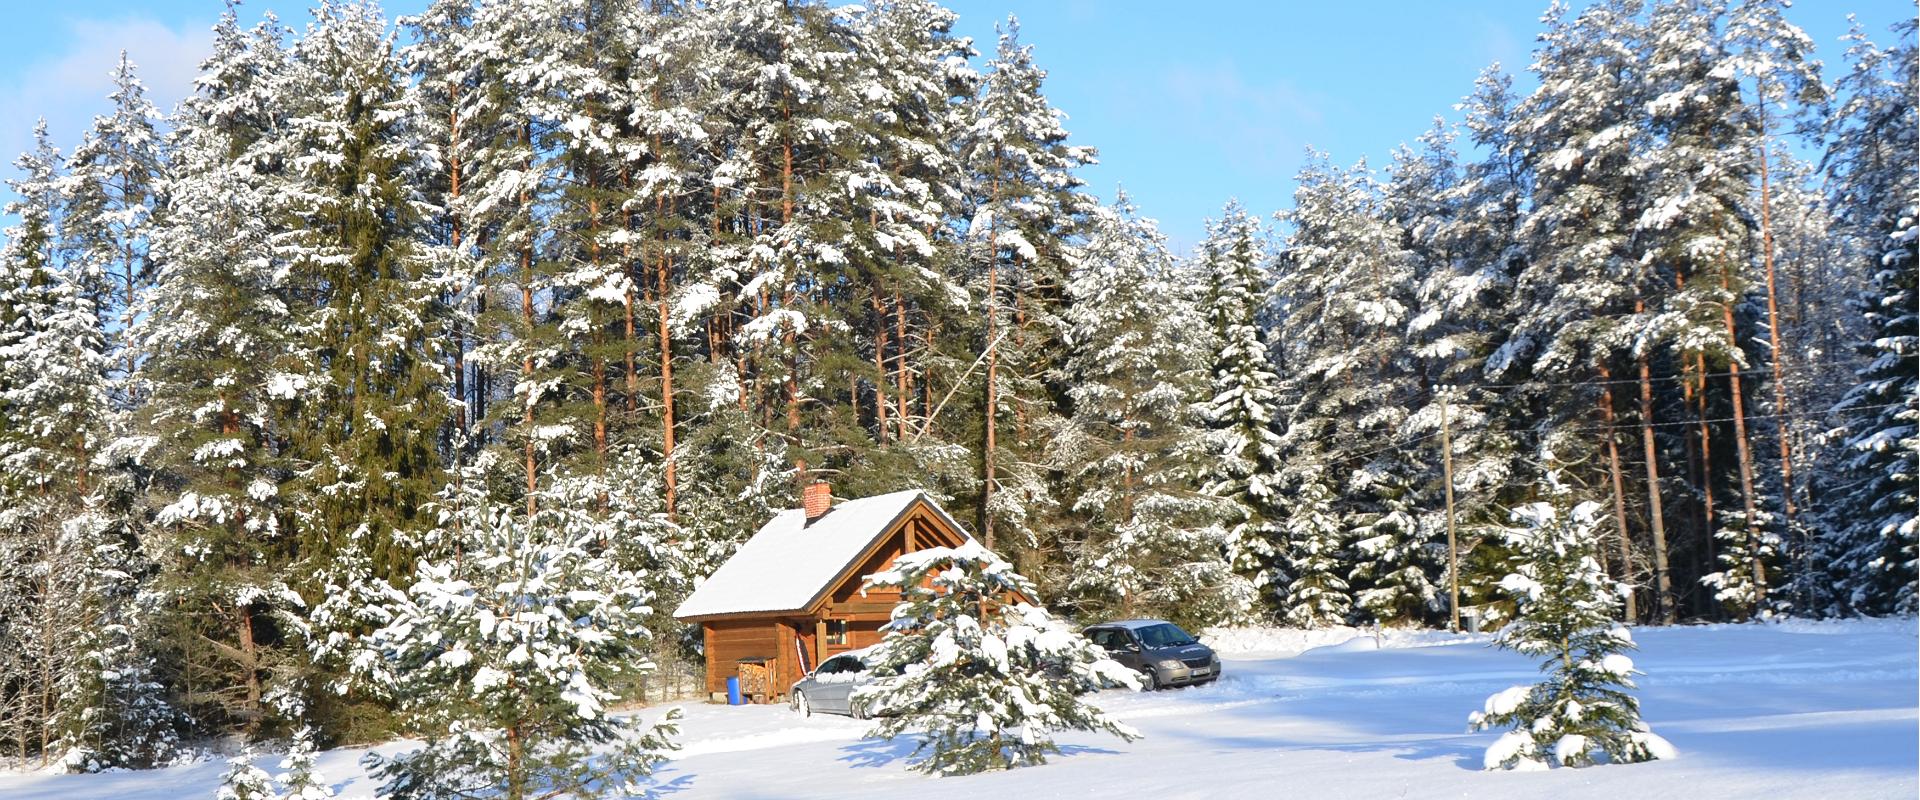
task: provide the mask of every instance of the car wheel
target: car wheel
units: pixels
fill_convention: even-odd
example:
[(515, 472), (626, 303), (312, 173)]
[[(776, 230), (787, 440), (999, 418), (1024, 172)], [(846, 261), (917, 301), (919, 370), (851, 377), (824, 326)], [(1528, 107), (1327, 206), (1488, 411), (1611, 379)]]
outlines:
[(864, 720), (868, 718), (864, 703), (858, 700), (850, 700), (849, 705), (850, 716), (856, 720)]
[(801, 715), (811, 717), (811, 709), (809, 701), (803, 692), (795, 692), (795, 705), (796, 709)]
[(1143, 691), (1155, 691), (1161, 688), (1157, 674), (1153, 669), (1149, 668), (1143, 671), (1144, 679)]

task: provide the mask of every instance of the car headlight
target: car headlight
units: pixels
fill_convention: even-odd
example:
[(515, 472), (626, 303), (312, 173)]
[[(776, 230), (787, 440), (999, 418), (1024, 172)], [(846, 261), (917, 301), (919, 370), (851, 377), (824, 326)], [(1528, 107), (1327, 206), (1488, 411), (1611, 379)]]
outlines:
[(1168, 659), (1159, 662), (1159, 666), (1166, 669), (1181, 669), (1185, 667), (1184, 663), (1177, 659)]

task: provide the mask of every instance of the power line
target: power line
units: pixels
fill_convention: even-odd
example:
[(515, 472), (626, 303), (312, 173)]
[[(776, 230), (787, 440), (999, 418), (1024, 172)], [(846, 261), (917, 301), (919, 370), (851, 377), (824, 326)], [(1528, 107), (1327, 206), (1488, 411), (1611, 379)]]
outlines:
[[(1444, 431), (1438, 430), (1430, 433), (1398, 441), (1385, 446), (1354, 454), (1314, 460), (1291, 460), (1288, 466), (1309, 466), (1313, 467), (1334, 466), (1344, 463), (1364, 460), (1376, 455), (1406, 448), (1443, 435)], [(1759, 420), (1824, 416), (1824, 412), (1791, 412), (1782, 414), (1749, 415), (1739, 418), (1729, 417), (1646, 423), (1644, 427), (1692, 427), (1704, 424), (1731, 422), (1741, 419), (1748, 421)], [(1642, 424), (1596, 425), (1563, 429), (1558, 433), (1599, 433), (1613, 431), (1632, 431), (1642, 429)], [(1849, 410), (1869, 410), (1910, 405), (1903, 402), (1853, 406)]]
[[(1790, 413), (1759, 415), (1745, 415), (1741, 417), (1730, 417), (1664, 422), (1653, 422), (1623, 425), (1609, 425), (1589, 426), (1571, 429), (1571, 432), (1597, 432), (1625, 430), (1636, 430), (1647, 427), (1695, 426), (1705, 424), (1739, 421), (1743, 419), (1747, 421), (1757, 420), (1825, 416), (1826, 412), (1788, 412)], [(1852, 406), (1847, 410), (1866, 410), (1899, 406), (1909, 406), (1904, 402)]]
[[(1853, 362), (1824, 361), (1820, 362), (1799, 362), (1785, 370), (1770, 367), (1708, 373), (1653, 376), (1647, 378), (1647, 382), (1687, 381), (1717, 377), (1770, 375), (1783, 372), (1789, 374), (1813, 370), (1824, 367), (1841, 367), (1854, 366)], [(1488, 389), (1539, 388), (1617, 385), (1631, 385), (1641, 383), (1639, 378), (1575, 381), (1531, 381), (1511, 383), (1447, 383), (1442, 385)]]

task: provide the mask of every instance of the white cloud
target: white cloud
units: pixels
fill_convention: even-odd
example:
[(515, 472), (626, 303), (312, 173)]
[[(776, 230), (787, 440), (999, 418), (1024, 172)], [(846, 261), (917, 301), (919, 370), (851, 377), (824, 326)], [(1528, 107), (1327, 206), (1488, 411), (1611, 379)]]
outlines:
[(12, 176), (11, 160), (30, 147), (34, 119), (45, 116), (56, 143), (63, 153), (69, 153), (94, 116), (110, 109), (106, 97), (112, 90), (111, 74), (123, 48), (134, 63), (151, 100), (164, 113), (189, 92), (200, 61), (211, 51), (212, 35), (209, 25), (180, 31), (147, 17), (110, 20), (80, 20), (70, 23), (64, 33), (66, 44), (53, 57), (31, 64), (12, 76), (0, 77), (0, 158), (7, 166), (0, 171)]

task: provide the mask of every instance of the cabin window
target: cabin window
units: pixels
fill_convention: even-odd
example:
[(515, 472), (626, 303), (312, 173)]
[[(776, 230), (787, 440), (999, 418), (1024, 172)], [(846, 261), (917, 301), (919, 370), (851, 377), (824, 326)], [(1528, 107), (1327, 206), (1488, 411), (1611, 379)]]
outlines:
[(825, 644), (830, 646), (839, 645), (845, 645), (847, 641), (848, 623), (844, 620), (827, 620), (825, 624)]

